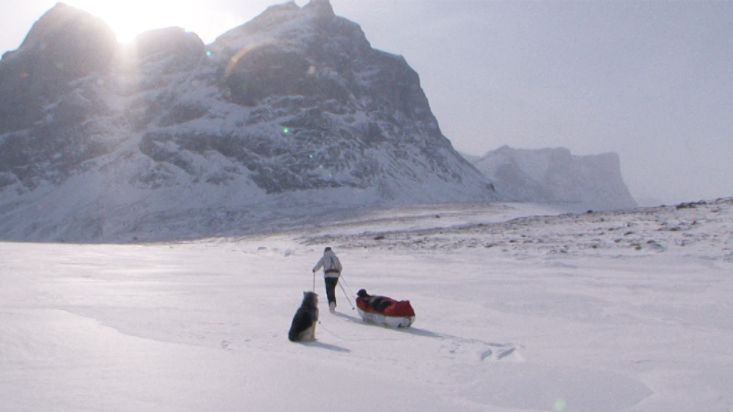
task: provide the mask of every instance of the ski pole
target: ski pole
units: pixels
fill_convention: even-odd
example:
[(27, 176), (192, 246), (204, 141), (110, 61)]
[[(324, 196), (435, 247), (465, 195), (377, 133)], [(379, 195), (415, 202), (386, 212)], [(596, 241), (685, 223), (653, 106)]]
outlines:
[(344, 276), (341, 273), (340, 278), (340, 280), (342, 280), (344, 284), (351, 294), (353, 295), (353, 291), (352, 289), (345, 280)]
[(338, 283), (347, 300), (350, 304), (352, 308), (352, 310), (355, 310), (354, 304), (352, 302), (343, 285), (340, 282)]
[(312, 291), (315, 292), (315, 271), (313, 271), (313, 286)]

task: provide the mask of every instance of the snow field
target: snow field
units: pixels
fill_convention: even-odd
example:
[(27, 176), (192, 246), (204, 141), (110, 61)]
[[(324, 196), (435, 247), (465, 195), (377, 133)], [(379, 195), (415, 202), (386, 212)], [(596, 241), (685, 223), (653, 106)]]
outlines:
[[(239, 238), (141, 245), (95, 245), (0, 243), (0, 397), (8, 411), (63, 411), (131, 410), (138, 411), (342, 410), (365, 411), (384, 408), (412, 411), (655, 411), (688, 410), (727, 411), (733, 407), (733, 303), (733, 264), (729, 263), (731, 210), (728, 202), (690, 209), (663, 208), (654, 212), (655, 222), (671, 222), (694, 213), (697, 221), (685, 247), (675, 244), (680, 231), (660, 231), (657, 224), (645, 223), (650, 211), (529, 218), (534, 223), (520, 226), (512, 219), (527, 206), (515, 205), (497, 209), (494, 215), (478, 208), (422, 211), (417, 219), (414, 212), (320, 225), (286, 233)], [(399, 331), (363, 323), (338, 288), (338, 314), (328, 314), (321, 275), (315, 279), (322, 313), (314, 344), (293, 344), (287, 340), (287, 329), (305, 290), (311, 290), (313, 279), (310, 270), (326, 245), (332, 245), (344, 264), (345, 281), (351, 293), (363, 287), (372, 293), (410, 300), (418, 315), (412, 328)], [(597, 248), (586, 247), (586, 238), (567, 234), (593, 231), (597, 224), (623, 225), (633, 222), (641, 239), (654, 234), (664, 249), (618, 247), (610, 241)], [(469, 247), (503, 231), (506, 235), (492, 248)], [(567, 253), (550, 252), (561, 243), (566, 245)], [(425, 242), (408, 244), (404, 239), (426, 237)], [(431, 226), (444, 235), (424, 235)], [(540, 238), (550, 247), (533, 247)]]

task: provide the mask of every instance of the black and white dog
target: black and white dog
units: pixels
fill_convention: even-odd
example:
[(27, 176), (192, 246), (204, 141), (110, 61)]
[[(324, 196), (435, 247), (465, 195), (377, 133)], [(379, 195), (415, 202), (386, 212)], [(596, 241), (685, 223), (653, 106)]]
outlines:
[(316, 324), (318, 320), (318, 295), (313, 292), (304, 292), (302, 304), (295, 314), (290, 328), (288, 337), (290, 341), (296, 342), (303, 341), (314, 341)]

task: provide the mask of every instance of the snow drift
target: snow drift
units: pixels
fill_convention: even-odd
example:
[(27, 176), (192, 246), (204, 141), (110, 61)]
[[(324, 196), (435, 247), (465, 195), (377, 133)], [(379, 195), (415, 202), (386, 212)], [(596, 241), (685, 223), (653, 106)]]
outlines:
[[(685, 411), (729, 412), (733, 406), (733, 304), (733, 199), (685, 205), (617, 212), (525, 216), (543, 211), (520, 204), (401, 209), (272, 235), (156, 244), (92, 245), (0, 243), (0, 395), (4, 410), (15, 411), (288, 411), (375, 410), (503, 412), (538, 411), (656, 412)], [(305, 291), (312, 288), (311, 266), (320, 257), (324, 244), (332, 245), (344, 262), (344, 279), (352, 294), (359, 288), (410, 300), (420, 319), (407, 330), (365, 324), (339, 292), (337, 314), (329, 314), (324, 298), (315, 343), (295, 344), (288, 340), (288, 327)], [(315, 291), (323, 294), (322, 280)]]

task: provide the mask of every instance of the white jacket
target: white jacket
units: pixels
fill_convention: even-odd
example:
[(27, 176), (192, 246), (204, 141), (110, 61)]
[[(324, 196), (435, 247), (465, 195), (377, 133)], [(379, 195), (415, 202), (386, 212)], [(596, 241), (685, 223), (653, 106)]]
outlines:
[(323, 267), (325, 277), (339, 277), (340, 273), (342, 270), (342, 266), (338, 258), (332, 250), (324, 252), (324, 254), (314, 267), (313, 272), (318, 270)]

